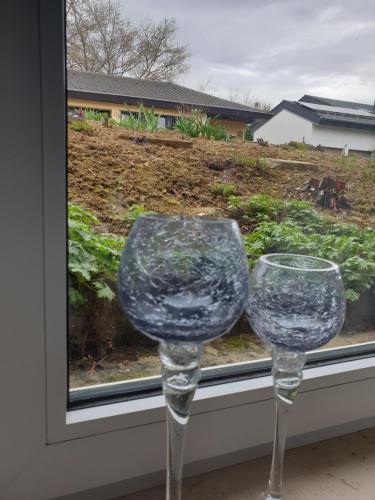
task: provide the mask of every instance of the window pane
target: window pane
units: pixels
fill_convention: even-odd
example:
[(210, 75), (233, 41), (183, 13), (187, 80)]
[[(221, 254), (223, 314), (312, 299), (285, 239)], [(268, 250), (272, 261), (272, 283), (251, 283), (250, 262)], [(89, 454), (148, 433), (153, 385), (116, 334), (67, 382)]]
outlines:
[[(246, 3), (196, 3), (164, 2), (162, 9), (150, 0), (133, 2), (67, 1), (67, 69), (69, 241), (69, 368), (71, 388), (157, 376), (160, 369), (156, 343), (135, 330), (119, 307), (116, 282), (120, 255), (132, 225), (140, 214), (151, 212), (234, 218), (239, 223), (251, 269), (262, 253), (297, 253), (331, 259), (341, 266), (349, 306), (343, 332), (323, 348), (373, 343), (375, 327), (375, 244), (373, 191), (375, 186), (375, 114), (368, 80), (340, 88), (346, 64), (357, 64), (348, 53), (343, 65), (336, 64), (337, 78), (330, 76), (331, 25), (313, 4), (303, 22), (295, 10), (266, 2), (249, 7)], [(206, 345), (203, 367), (228, 366), (267, 358), (270, 353), (243, 316), (228, 334)], [(109, 45), (99, 20), (104, 19), (116, 36)], [(263, 37), (265, 18), (274, 37)], [(307, 27), (320, 36), (305, 37)], [(93, 4), (102, 15), (92, 18)], [(315, 53), (316, 64), (305, 67)], [(249, 50), (249, 25), (253, 28)], [(352, 15), (344, 9), (341, 15)]]

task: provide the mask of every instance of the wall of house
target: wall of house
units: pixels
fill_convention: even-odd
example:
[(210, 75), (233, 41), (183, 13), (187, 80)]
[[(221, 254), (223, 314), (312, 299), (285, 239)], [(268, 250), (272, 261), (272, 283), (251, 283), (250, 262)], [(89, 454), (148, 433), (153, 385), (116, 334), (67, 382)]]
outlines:
[(360, 151), (370, 151), (375, 150), (375, 132), (372, 132), (364, 130), (339, 128), (335, 127), (321, 126), (313, 125), (312, 130), (311, 144), (315, 146), (320, 145), (331, 148), (336, 148), (340, 150), (347, 144), (349, 150)]
[[(111, 113), (111, 117), (116, 120), (120, 120), (122, 111), (139, 111), (139, 106), (132, 104), (127, 105), (112, 103), (78, 99), (68, 98), (68, 106), (76, 108), (84, 108), (108, 111)], [(242, 122), (233, 120), (223, 119), (216, 120), (225, 126), (229, 134), (239, 137), (243, 137), (246, 125)], [(169, 116), (179, 116), (181, 111), (171, 108), (154, 107), (154, 113)], [(145, 105), (145, 109), (149, 109)]]
[[(101, 110), (107, 110), (111, 112), (111, 117), (116, 120), (120, 120), (122, 111), (135, 111), (135, 112), (139, 110), (139, 106), (132, 104), (126, 105), (122, 104), (102, 102), (90, 100), (85, 100), (68, 98), (68, 107), (85, 108)], [(155, 113), (163, 115), (172, 116), (179, 116), (179, 111), (175, 109), (172, 109), (155, 107), (154, 108)]]
[(273, 144), (282, 144), (287, 143), (290, 141), (297, 141), (311, 144), (312, 127), (312, 123), (308, 120), (297, 115), (285, 109), (283, 109), (260, 127), (254, 132), (254, 140), (261, 138)]
[(220, 123), (225, 127), (229, 134), (240, 138), (243, 138), (245, 132), (246, 126), (246, 124), (242, 122), (233, 120), (225, 119), (220, 119), (220, 118), (216, 120), (213, 120), (213, 124), (216, 122)]

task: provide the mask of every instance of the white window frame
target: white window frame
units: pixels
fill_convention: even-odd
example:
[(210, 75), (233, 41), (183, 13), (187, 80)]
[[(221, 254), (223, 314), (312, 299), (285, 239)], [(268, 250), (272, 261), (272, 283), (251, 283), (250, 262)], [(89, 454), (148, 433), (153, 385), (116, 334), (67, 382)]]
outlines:
[[(67, 496), (81, 500), (112, 498), (162, 481), (165, 447), (164, 400), (159, 396), (67, 412), (66, 293), (65, 121), (66, 108), (63, 85), (63, 0), (18, 0), (5, 3), (4, 44), (13, 57), (5, 59), (0, 86), (9, 99), (5, 104), (1, 150), (0, 212), (4, 218), (1, 249), (1, 277), (5, 278), (1, 304), (2, 359), (0, 365), (2, 388), (0, 440), (2, 457), (0, 472), (0, 499), (5, 500), (41, 500)], [(201, 388), (197, 391), (188, 432), (186, 455), (186, 474), (198, 473), (269, 452), (273, 431), (273, 396), (271, 376), (267, 376)], [(290, 445), (298, 445), (372, 426), (375, 422), (375, 357), (364, 358), (306, 369), (304, 383), (290, 422)], [(21, 124), (17, 112), (11, 113), (15, 102), (24, 110)]]

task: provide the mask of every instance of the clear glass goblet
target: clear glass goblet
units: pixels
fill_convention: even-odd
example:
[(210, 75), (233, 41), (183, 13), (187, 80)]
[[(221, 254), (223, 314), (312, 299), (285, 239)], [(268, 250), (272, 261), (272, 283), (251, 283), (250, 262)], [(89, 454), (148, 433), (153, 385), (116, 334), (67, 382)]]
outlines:
[(273, 381), (276, 400), (276, 416), (273, 455), (268, 491), (261, 498), (265, 500), (282, 500), (282, 477), (286, 438), (288, 413), (293, 404), (303, 377), (302, 371), (305, 360), (305, 352), (319, 347), (330, 341), (341, 329), (345, 316), (345, 298), (343, 284), (338, 266), (327, 260), (302, 255), (284, 254), (263, 255), (258, 261), (250, 276), (250, 290), (246, 313), (251, 326), (255, 333), (272, 346), (273, 360)]
[(131, 230), (123, 253), (119, 275), (119, 299), (130, 321), (139, 331), (160, 342), (159, 352), (162, 365), (162, 380), (167, 409), (167, 500), (179, 500), (181, 496), (184, 440), (185, 428), (189, 418), (192, 400), (200, 377), (199, 363), (202, 355), (202, 343), (225, 334), (236, 322), (245, 308), (248, 296), (248, 265), (239, 229), (235, 221), (215, 218), (150, 215), (143, 215), (137, 219)]

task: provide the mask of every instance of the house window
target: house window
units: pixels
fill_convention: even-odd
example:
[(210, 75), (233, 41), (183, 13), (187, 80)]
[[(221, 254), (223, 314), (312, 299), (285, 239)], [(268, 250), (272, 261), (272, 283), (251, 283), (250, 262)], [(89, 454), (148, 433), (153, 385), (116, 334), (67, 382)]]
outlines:
[(103, 109), (96, 108), (92, 108), (78, 107), (68, 106), (68, 118), (80, 117), (89, 120), (93, 120), (98, 121), (104, 117), (111, 118), (111, 111)]

